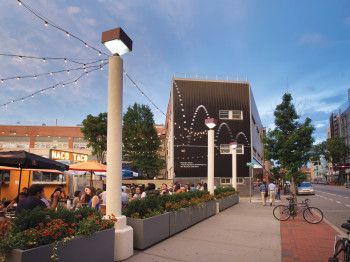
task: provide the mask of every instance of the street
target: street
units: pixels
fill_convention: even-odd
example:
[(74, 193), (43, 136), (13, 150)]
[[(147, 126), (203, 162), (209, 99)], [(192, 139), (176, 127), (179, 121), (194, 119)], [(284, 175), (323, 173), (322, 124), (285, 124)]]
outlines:
[(314, 206), (320, 208), (324, 214), (324, 217), (344, 232), (348, 232), (346, 230), (341, 228), (341, 224), (345, 223), (347, 219), (350, 219), (350, 189), (342, 186), (318, 185), (313, 185), (316, 193), (315, 196), (299, 196), (299, 200), (307, 198), (311, 199), (311, 206)]

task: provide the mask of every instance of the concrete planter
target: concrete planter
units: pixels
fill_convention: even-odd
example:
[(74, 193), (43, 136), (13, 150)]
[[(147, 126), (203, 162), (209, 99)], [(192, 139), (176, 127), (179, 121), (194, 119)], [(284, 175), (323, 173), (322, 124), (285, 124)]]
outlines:
[(203, 220), (207, 217), (206, 214), (206, 206), (204, 203), (204, 206), (198, 205), (200, 206), (191, 207), (190, 211), (191, 217), (191, 225), (193, 225)]
[(237, 194), (233, 194), (235, 195), (229, 195), (231, 196), (224, 197), (217, 199), (217, 201), (219, 204), (219, 210), (220, 212), (238, 203), (239, 201), (239, 195)]
[(240, 195), (236, 194), (234, 195), (233, 196), (233, 205), (240, 203), (239, 202), (239, 196)]
[(206, 208), (206, 217), (208, 217), (212, 216), (216, 214), (216, 201), (208, 201), (210, 202), (205, 202)]
[(164, 214), (145, 219), (138, 219), (127, 217), (127, 224), (133, 228), (134, 248), (142, 250), (168, 237), (169, 237), (170, 213), (166, 213)]
[[(56, 253), (60, 261), (107, 261), (114, 262), (114, 249), (115, 229), (113, 228), (94, 233), (88, 236), (78, 237), (66, 242), (64, 245), (60, 242)], [(6, 260), (8, 262), (46, 262), (51, 260), (53, 244), (43, 246), (26, 250), (15, 249), (10, 251)]]
[(177, 212), (171, 212), (170, 215), (170, 223), (169, 232), (170, 236), (175, 234), (189, 227), (191, 224), (190, 207), (175, 211)]

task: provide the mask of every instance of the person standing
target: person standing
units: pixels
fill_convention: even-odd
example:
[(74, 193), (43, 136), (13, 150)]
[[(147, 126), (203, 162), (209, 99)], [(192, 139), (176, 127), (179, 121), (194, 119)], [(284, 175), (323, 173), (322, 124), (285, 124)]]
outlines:
[(277, 188), (276, 200), (281, 200), (280, 194), (281, 190), (281, 185), (282, 184), (278, 183)]
[(259, 190), (260, 188), (260, 191), (262, 199), (262, 205), (265, 206), (266, 206), (266, 192), (268, 192), (268, 188), (266, 184), (266, 181), (263, 181), (263, 184), (261, 184)]
[(271, 205), (275, 206), (275, 198), (277, 190), (276, 191), (276, 186), (273, 182), (272, 180), (271, 182), (268, 186), (269, 193), (270, 199), (270, 206), (273, 206)]

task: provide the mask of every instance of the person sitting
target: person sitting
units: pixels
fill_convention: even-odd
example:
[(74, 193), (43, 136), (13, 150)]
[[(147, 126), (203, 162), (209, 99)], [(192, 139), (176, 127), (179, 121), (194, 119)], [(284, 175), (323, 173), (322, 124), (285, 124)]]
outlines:
[(127, 191), (127, 187), (122, 187), (121, 198), (122, 205), (128, 205), (129, 201), (129, 197)]
[(50, 207), (50, 204), (46, 197), (45, 193), (43, 190), (41, 197), (41, 199), (40, 200), (47, 206), (45, 207)]
[(140, 187), (139, 185), (136, 189), (136, 193), (134, 195), (131, 200), (137, 200), (135, 199), (141, 200), (146, 198), (146, 193), (142, 191), (141, 185)]
[(185, 192), (190, 192), (191, 190), (190, 186), (191, 185), (187, 184), (185, 186)]
[(81, 198), (82, 194), (81, 191), (77, 190), (79, 191), (75, 191), (74, 196), (72, 207), (73, 211), (74, 210), (80, 206), (81, 206)]
[(192, 183), (190, 187), (191, 191), (195, 191), (196, 189), (196, 187), (194, 187), (194, 183), (193, 185)]
[(196, 190), (202, 190), (201, 187), (202, 189), (202, 184), (200, 183), (198, 183), (196, 187)]
[(161, 187), (161, 190), (160, 195), (168, 195), (169, 193), (169, 191), (166, 184), (164, 182)]
[[(43, 208), (47, 208), (44, 202), (40, 200), (42, 197), (44, 190), (44, 189), (43, 185), (38, 184), (34, 184), (29, 188), (28, 193), (28, 197), (25, 198), (20, 201), (17, 206), (15, 215), (16, 215), (25, 209), (30, 210), (35, 208), (39, 206)], [(56, 192), (53, 196), (53, 201), (51, 205), (51, 209), (57, 207), (59, 192)]]
[(179, 183), (176, 183), (174, 190), (174, 193), (183, 193), (184, 192)]
[(207, 183), (204, 183), (202, 189), (202, 190), (207, 191), (208, 190), (207, 185)]
[(93, 209), (99, 210), (100, 206), (100, 201), (98, 196), (97, 195), (96, 190), (94, 187), (86, 186), (84, 192), (85, 190), (85, 194), (84, 203), (87, 203), (87, 206)]
[(174, 192), (174, 187), (172, 183), (170, 183), (168, 187), (169, 194), (172, 195)]
[(61, 187), (56, 188), (52, 194), (50, 198), (52, 203), (54, 194), (56, 194), (56, 192), (59, 192), (59, 194), (57, 193), (59, 196), (58, 202), (60, 201), (61, 195), (62, 193), (63, 195), (63, 197), (66, 198), (67, 196), (63, 189), (63, 186), (59, 186)]
[(24, 192), (20, 192), (16, 197), (16, 198), (11, 201), (10, 204), (8, 204), (6, 208), (10, 208), (9, 207), (17, 205), (20, 201), (26, 197), (26, 193)]

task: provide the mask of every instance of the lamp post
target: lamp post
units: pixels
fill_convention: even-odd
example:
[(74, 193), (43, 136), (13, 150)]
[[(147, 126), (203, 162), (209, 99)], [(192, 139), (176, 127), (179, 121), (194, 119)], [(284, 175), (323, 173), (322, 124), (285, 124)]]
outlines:
[(217, 125), (217, 120), (213, 118), (205, 119), (205, 123), (209, 129), (208, 134), (208, 166), (207, 164), (208, 172), (207, 178), (208, 180), (208, 189), (210, 193), (210, 194), (214, 195), (214, 132), (213, 128)]
[(237, 142), (231, 142), (230, 145), (230, 147), (232, 155), (232, 187), (236, 189), (234, 190), (237, 190), (237, 159), (236, 152)]
[(107, 132), (107, 164), (106, 193), (106, 215), (114, 214), (118, 220), (115, 225), (115, 237), (114, 260), (118, 261), (123, 260), (133, 255), (133, 231), (132, 227), (126, 225), (126, 217), (121, 215), (121, 197), (122, 175), (122, 113), (123, 79), (123, 61), (120, 56), (132, 50), (132, 41), (121, 28), (117, 28), (102, 33), (102, 43), (112, 52), (113, 56), (109, 58), (108, 87), (108, 109)]

